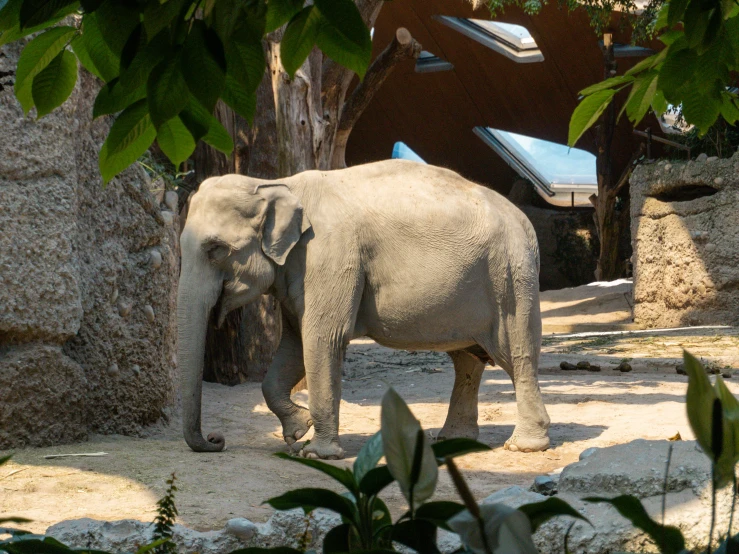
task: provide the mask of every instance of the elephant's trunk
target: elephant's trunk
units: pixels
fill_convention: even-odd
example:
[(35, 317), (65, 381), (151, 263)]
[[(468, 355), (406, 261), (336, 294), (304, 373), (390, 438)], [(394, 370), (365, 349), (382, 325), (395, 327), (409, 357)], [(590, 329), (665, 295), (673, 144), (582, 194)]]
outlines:
[(222, 282), (219, 275), (210, 266), (204, 271), (194, 270), (192, 265), (185, 260), (183, 251), (183, 270), (179, 285), (177, 314), (178, 324), (178, 356), (181, 384), (184, 438), (194, 452), (217, 452), (224, 449), (225, 443), (223, 436), (217, 433), (210, 434), (207, 441), (202, 435), (201, 422), (202, 384), (206, 336), (210, 312), (217, 300)]

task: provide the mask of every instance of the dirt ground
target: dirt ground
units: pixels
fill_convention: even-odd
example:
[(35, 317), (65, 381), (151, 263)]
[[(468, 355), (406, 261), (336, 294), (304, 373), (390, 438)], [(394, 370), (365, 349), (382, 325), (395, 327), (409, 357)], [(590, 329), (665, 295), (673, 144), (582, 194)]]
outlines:
[[(665, 439), (679, 432), (684, 439), (692, 438), (684, 410), (685, 377), (675, 373), (684, 347), (726, 373), (739, 366), (739, 328), (699, 328), (663, 331), (634, 331), (629, 324), (629, 283), (606, 286), (595, 285), (543, 294), (542, 305), (545, 332), (560, 331), (545, 335), (540, 366), (540, 383), (551, 420), (552, 447), (546, 452), (527, 454), (506, 452), (502, 446), (514, 427), (516, 410), (512, 384), (501, 368), (487, 367), (480, 393), (480, 440), (492, 447), (492, 451), (460, 458), (459, 463), (475, 495), (480, 499), (508, 485), (529, 486), (535, 476), (556, 470), (576, 460), (583, 449), (624, 443), (637, 438)], [(227, 451), (216, 454), (193, 454), (181, 438), (179, 419), (153, 430), (148, 437), (94, 436), (88, 443), (16, 451), (12, 462), (0, 468), (0, 515), (24, 516), (35, 521), (25, 527), (38, 532), (61, 520), (85, 517), (107, 520), (129, 518), (151, 520), (168, 474), (177, 472), (180, 522), (200, 530), (219, 528), (231, 517), (245, 517), (258, 522), (267, 520), (272, 510), (261, 502), (298, 486), (334, 486), (333, 482), (308, 468), (272, 457), (275, 452), (286, 451), (277, 418), (266, 408), (258, 383), (230, 387), (204, 384), (203, 432), (220, 431), (226, 436)], [(387, 382), (396, 388), (432, 436), (443, 426), (454, 376), (450, 359), (443, 353), (392, 351), (365, 339), (353, 342), (347, 354), (341, 408), (341, 437), (349, 458), (334, 464), (350, 465), (365, 440), (379, 428), (379, 404)], [(601, 372), (559, 370), (560, 361), (600, 363)], [(455, 498), (449, 477), (443, 470), (436, 499)], [(384, 496), (395, 514), (404, 508), (399, 491), (393, 487)], [(48, 454), (106, 452), (103, 457), (44, 459)], [(624, 360), (634, 367), (630, 374), (614, 370)], [(296, 395), (301, 402), (307, 402), (306, 392)], [(739, 390), (729, 379), (733, 392)]]

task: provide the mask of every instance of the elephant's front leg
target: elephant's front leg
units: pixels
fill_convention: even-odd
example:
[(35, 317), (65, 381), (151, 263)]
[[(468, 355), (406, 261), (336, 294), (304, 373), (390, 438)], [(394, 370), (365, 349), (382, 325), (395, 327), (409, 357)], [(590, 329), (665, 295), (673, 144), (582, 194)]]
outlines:
[(304, 333), (303, 337), (304, 357), (307, 383), (309, 392), (309, 403), (311, 417), (314, 423), (314, 437), (301, 449), (301, 456), (310, 458), (337, 459), (343, 458), (345, 453), (339, 442), (339, 413), (341, 394), (341, 367), (345, 345), (343, 339), (328, 339), (324, 336), (308, 336)]
[(313, 423), (310, 413), (307, 409), (294, 403), (291, 398), (291, 391), (305, 375), (305, 369), (303, 361), (303, 351), (301, 339), (289, 322), (287, 316), (283, 313), (283, 327), (280, 345), (266, 374), (262, 384), (263, 394), (269, 408), (279, 418), (283, 428), (283, 436), (286, 443), (291, 445), (302, 438), (308, 431)]

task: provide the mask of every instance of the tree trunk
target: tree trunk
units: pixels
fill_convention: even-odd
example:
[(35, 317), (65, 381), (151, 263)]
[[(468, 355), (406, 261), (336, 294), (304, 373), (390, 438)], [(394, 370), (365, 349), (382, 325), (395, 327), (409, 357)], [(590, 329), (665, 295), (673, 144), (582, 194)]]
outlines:
[[(220, 329), (215, 328), (215, 316), (211, 317), (208, 328), (205, 353), (204, 380), (233, 386), (246, 381), (261, 381), (278, 346), (280, 330), (279, 310), (275, 309), (275, 302), (272, 297), (265, 295), (255, 302), (228, 314)], [(257, 177), (270, 178), (274, 176), (267, 161), (273, 146), (270, 142), (269, 118), (256, 118), (251, 130), (246, 122), (223, 103), (219, 101), (214, 114), (229, 132), (234, 140), (235, 148), (234, 155), (230, 158), (201, 141), (194, 154), (196, 180), (198, 184), (208, 177), (233, 173), (246, 174), (251, 168)], [(271, 96), (261, 95), (263, 112), (270, 113)]]
[[(616, 212), (616, 205), (619, 189), (617, 189), (612, 164), (612, 144), (616, 126), (616, 104), (612, 102), (607, 109), (598, 128), (596, 143), (597, 149), (596, 164), (598, 184), (598, 194), (596, 199), (592, 199), (595, 209), (594, 217), (600, 245), (600, 250), (595, 275), (596, 281), (609, 281), (619, 278), (623, 275), (625, 267), (619, 251), (620, 225), (620, 218)], [(613, 50), (613, 44), (603, 48), (604, 60), (604, 80), (615, 75), (617, 66)]]

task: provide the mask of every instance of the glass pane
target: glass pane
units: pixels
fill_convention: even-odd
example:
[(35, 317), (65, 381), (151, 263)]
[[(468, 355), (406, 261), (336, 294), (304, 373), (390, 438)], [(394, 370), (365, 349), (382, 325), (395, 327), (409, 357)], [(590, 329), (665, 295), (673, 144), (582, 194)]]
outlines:
[(471, 19), (470, 21), (491, 33), (510, 43), (517, 48), (521, 50), (530, 49), (534, 49), (538, 47), (534, 39), (525, 27), (513, 24), (497, 22), (486, 20)]
[(575, 185), (597, 185), (596, 166), (596, 157), (589, 152), (564, 145), (509, 132), (491, 129), (495, 136), (510, 150), (516, 153), (517, 157), (532, 167), (552, 185), (562, 184)]

